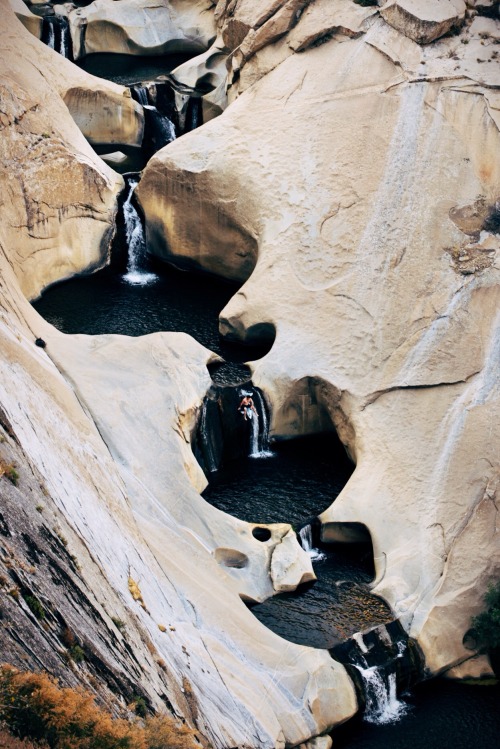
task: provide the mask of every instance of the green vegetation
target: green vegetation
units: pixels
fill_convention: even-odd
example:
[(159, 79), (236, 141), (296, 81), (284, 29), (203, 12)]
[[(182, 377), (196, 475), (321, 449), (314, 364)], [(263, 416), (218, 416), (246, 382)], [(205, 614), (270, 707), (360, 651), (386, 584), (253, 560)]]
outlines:
[(71, 659), (76, 663), (82, 663), (85, 659), (85, 653), (82, 647), (76, 644), (68, 648), (68, 653)]
[(17, 486), (19, 475), (13, 463), (7, 464), (0, 460), (0, 478), (4, 476), (9, 479), (14, 486)]
[(0, 739), (4, 738), (6, 729), (14, 739), (5, 745), (13, 748), (46, 749), (199, 749), (200, 745), (194, 732), (184, 726), (177, 724), (170, 716), (164, 715), (132, 721), (114, 718), (106, 711), (95, 704), (94, 696), (82, 689), (61, 688), (53, 678), (44, 673), (37, 674), (19, 671), (11, 666), (4, 665), (0, 667), (0, 721), (3, 731), (0, 735)]
[(111, 619), (116, 628), (122, 633), (124, 632), (126, 628), (126, 624), (124, 621), (117, 617), (111, 617)]
[(477, 643), (478, 648), (483, 652), (496, 650), (500, 650), (500, 581), (496, 585), (491, 584), (485, 597), (486, 610), (481, 613), (472, 619), (472, 626)]
[(30, 609), (37, 619), (41, 621), (45, 618), (45, 610), (40, 602), (35, 596), (31, 595), (24, 595), (23, 593), (23, 598)]

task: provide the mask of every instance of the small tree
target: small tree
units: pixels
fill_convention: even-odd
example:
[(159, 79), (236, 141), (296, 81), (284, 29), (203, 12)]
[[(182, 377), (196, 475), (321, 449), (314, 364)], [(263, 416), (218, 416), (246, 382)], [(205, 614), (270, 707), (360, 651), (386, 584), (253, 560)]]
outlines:
[(500, 581), (496, 585), (491, 584), (485, 596), (486, 610), (472, 619), (472, 626), (478, 647), (483, 652), (500, 650)]

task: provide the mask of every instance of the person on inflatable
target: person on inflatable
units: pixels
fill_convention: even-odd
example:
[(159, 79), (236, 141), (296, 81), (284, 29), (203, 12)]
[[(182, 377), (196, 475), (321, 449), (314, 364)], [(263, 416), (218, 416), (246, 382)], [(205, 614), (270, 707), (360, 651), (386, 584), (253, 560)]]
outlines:
[(245, 394), (242, 399), (240, 403), (238, 408), (239, 412), (243, 415), (245, 420), (253, 418), (253, 413), (257, 414), (251, 394)]

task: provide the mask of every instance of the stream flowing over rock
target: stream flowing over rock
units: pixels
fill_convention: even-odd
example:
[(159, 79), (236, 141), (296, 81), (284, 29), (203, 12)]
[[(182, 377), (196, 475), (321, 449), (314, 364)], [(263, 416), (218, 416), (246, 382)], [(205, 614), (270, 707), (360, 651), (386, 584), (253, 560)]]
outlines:
[[(151, 158), (134, 193), (145, 215), (148, 251), (157, 257), (244, 283), (221, 313), (220, 330), (226, 337), (249, 342), (276, 331), (271, 351), (251, 366), (253, 386), (266, 395), (271, 438), (288, 438), (335, 429), (357, 467), (337, 500), (320, 517), (323, 541), (372, 540), (376, 575), (373, 588), (422, 652), (427, 675), (487, 673), (487, 658), (476, 654), (467, 635), (489, 583), (499, 579), (498, 508), (500, 418), (500, 160), (500, 21), (494, 3), (456, 0), (391, 0), (366, 7), (347, 0), (159, 0), (96, 0), (85, 8), (66, 7), (75, 58), (102, 50), (146, 56), (186, 50), (198, 55), (174, 71), (177, 83), (201, 90), (188, 115), (200, 127), (170, 142)], [(280, 749), (331, 746), (326, 733), (358, 712), (356, 691), (346, 668), (326, 651), (287, 643), (258, 622), (247, 607), (314, 578), (311, 561), (288, 523), (262, 524), (240, 521), (209, 505), (200, 495), (208, 482), (191, 448), (212, 383), (207, 367), (219, 358), (185, 333), (156, 333), (141, 337), (64, 335), (41, 318), (29, 304), (50, 284), (107, 264), (124, 180), (101, 160), (92, 146), (142, 147), (145, 111), (126, 88), (89, 75), (40, 41), (41, 25), (15, 1), (0, 0), (0, 462), (16, 465), (17, 485), (0, 475), (0, 572), (18, 594), (2, 596), (1, 657), (23, 668), (45, 668), (67, 684), (86, 684), (103, 700), (144, 698), (148, 707), (180, 716), (216, 749)], [(81, 665), (68, 663), (68, 630), (87, 656)], [(47, 614), (43, 627), (26, 603), (26, 596), (37, 597)]]

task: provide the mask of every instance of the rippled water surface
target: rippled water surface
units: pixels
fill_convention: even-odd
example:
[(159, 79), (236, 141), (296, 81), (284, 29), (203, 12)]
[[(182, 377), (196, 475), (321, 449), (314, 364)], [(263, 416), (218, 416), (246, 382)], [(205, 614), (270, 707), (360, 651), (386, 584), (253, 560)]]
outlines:
[(81, 58), (76, 63), (87, 72), (125, 86), (129, 86), (140, 82), (153, 81), (159, 76), (168, 73), (194, 55), (192, 54), (181, 54), (158, 56), (142, 56), (108, 53), (96, 53)]
[(249, 370), (238, 365), (242, 362), (260, 358), (269, 347), (240, 346), (227, 344), (218, 334), (218, 315), (236, 291), (236, 286), (207, 275), (198, 275), (177, 270), (168, 266), (159, 264), (154, 267), (157, 280), (147, 285), (135, 285), (127, 283), (120, 272), (107, 268), (92, 275), (78, 277), (53, 285), (33, 305), (42, 316), (62, 332), (94, 335), (108, 333), (137, 336), (160, 331), (187, 332), (203, 345), (234, 364), (220, 369), (220, 375), (213, 378), (219, 382), (241, 381), (248, 378)]
[[(333, 433), (273, 445), (273, 456), (265, 459), (234, 461), (215, 474), (210, 474), (210, 484), (202, 496), (217, 507), (243, 520), (262, 523), (289, 522), (297, 529), (307, 521), (327, 508), (341, 491), (352, 472), (353, 467), (340, 443)], [(301, 587), (298, 592), (278, 596), (251, 608), (256, 617), (276, 633), (293, 642), (316, 647), (330, 647), (351, 634), (370, 625), (390, 621), (392, 617), (388, 608), (381, 600), (370, 594), (368, 587), (373, 575), (371, 549), (366, 547), (347, 547), (336, 545), (322, 545), (325, 560), (313, 562), (318, 581), (311, 585)]]

